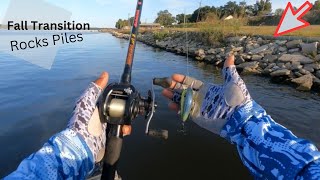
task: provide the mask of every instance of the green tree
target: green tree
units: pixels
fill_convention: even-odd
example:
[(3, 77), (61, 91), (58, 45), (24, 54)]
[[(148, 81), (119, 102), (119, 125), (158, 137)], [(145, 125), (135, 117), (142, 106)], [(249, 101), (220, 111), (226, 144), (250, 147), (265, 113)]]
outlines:
[(275, 15), (278, 16), (282, 16), (282, 15), (284, 11), (284, 9), (280, 8), (279, 8), (275, 10)]
[(207, 20), (206, 19), (207, 14), (212, 12), (216, 12), (216, 9), (213, 5), (212, 7), (208, 6), (204, 6), (204, 7), (199, 8), (193, 12), (193, 13), (190, 18), (190, 22), (195, 22)]
[(318, 1), (315, 1), (313, 8), (313, 10), (320, 10), (320, 0), (316, 0)]
[(123, 27), (128, 26), (128, 20), (125, 20), (119, 19), (116, 23), (115, 27), (118, 29), (122, 29)]
[(240, 17), (244, 17), (246, 15), (247, 5), (246, 1), (242, 1), (239, 3), (238, 16)]
[(180, 24), (184, 23), (185, 20), (184, 20), (186, 17), (186, 23), (190, 22), (190, 20), (189, 20), (191, 16), (191, 14), (186, 14), (188, 15), (183, 14), (180, 14), (176, 15), (176, 20), (178, 24)]
[(165, 11), (160, 11), (158, 14), (158, 16), (155, 21), (155, 23), (160, 23), (160, 24), (165, 26), (169, 25), (173, 25), (171, 24), (177, 21), (175, 19), (172, 15), (168, 10), (163, 10)]
[(254, 6), (254, 12), (255, 10), (254, 14), (257, 15), (261, 15), (265, 13), (270, 13), (272, 10), (272, 4), (270, 0), (260, 0), (259, 2), (258, 0)]
[(238, 11), (239, 11), (240, 8), (239, 7), (235, 1), (229, 1), (224, 7), (224, 16), (228, 16), (231, 15), (236, 16)]

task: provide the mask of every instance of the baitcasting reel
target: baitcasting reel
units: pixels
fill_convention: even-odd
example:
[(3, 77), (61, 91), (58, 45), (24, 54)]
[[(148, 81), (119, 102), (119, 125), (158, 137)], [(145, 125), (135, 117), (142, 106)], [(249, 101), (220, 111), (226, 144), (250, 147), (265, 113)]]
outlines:
[[(113, 83), (108, 86), (103, 93), (99, 108), (100, 115), (101, 121), (110, 125), (131, 125), (132, 121), (140, 115), (144, 115), (147, 120), (146, 129), (146, 134), (155, 137), (159, 137), (164, 139), (168, 139), (168, 132), (165, 130), (153, 130), (149, 129), (149, 126), (156, 108), (155, 98), (152, 85), (152, 90), (148, 90), (148, 95), (146, 98), (142, 97), (138, 91), (132, 85), (128, 85), (120, 83)], [(118, 131), (116, 135), (120, 136), (122, 132)]]

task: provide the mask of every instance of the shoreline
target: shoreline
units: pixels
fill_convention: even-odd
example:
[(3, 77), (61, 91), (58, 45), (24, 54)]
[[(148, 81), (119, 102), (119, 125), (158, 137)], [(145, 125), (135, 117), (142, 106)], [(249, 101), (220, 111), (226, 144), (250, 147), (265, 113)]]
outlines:
[[(159, 32), (146, 32), (138, 36), (138, 41), (150, 46), (183, 56), (187, 56), (186, 45), (188, 43), (188, 50), (189, 57), (196, 61), (203, 62), (217, 66), (222, 67), (227, 54), (233, 51), (236, 57), (236, 66), (241, 75), (256, 75), (269, 77), (273, 83), (288, 84), (295, 87), (300, 91), (310, 91), (320, 93), (320, 50), (318, 38), (281, 37), (276, 39), (270, 36), (233, 36), (224, 38), (223, 42), (207, 45), (202, 38), (200, 33), (194, 32), (188, 32), (188, 42), (186, 43), (186, 32), (169, 32), (164, 35), (159, 37)], [(130, 34), (124, 34), (117, 31), (109, 31), (114, 37), (125, 39), (129, 39)]]

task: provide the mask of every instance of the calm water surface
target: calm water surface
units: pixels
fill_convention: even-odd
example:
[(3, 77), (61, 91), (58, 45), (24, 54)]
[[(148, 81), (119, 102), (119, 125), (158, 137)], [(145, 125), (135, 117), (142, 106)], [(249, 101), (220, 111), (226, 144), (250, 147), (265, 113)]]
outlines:
[[(127, 48), (127, 41), (118, 39), (106, 34), (86, 34), (84, 38), (84, 43), (64, 46), (60, 47), (55, 61), (51, 70), (45, 70), (29, 63), (0, 52), (0, 115), (1, 119), (0, 134), (0, 177), (5, 176), (16, 168), (20, 161), (28, 155), (37, 150), (54, 134), (65, 128), (76, 99), (87, 86), (92, 81), (103, 71), (108, 71), (111, 75), (110, 81), (118, 81), (121, 75)], [(204, 130), (191, 123), (187, 126), (188, 132), (186, 136), (177, 132), (180, 127), (180, 122), (177, 115), (166, 108), (169, 102), (158, 95), (157, 101), (159, 107), (151, 126), (169, 130), (169, 139), (165, 142), (157, 139), (153, 139), (144, 135), (145, 122), (142, 118), (135, 121), (133, 135), (125, 139), (120, 168), (120, 173), (124, 179), (252, 179), (249, 173), (239, 160), (235, 147), (219, 137)], [(320, 138), (318, 134), (320, 126), (319, 96), (308, 93), (300, 93), (290, 87), (270, 84), (268, 79), (258, 77), (248, 76), (244, 78), (254, 99), (258, 102), (280, 123), (291, 129), (295, 133), (300, 136), (311, 140), (320, 146)], [(161, 77), (167, 76), (175, 72), (182, 73), (187, 73), (186, 58), (152, 48), (142, 44), (138, 44), (134, 62), (133, 83), (144, 95), (151, 86), (151, 79), (156, 76)], [(221, 82), (220, 71), (210, 65), (206, 65), (202, 63), (190, 62), (189, 67), (190, 75), (207, 82)], [(156, 88), (156, 94), (160, 95), (160, 89)]]

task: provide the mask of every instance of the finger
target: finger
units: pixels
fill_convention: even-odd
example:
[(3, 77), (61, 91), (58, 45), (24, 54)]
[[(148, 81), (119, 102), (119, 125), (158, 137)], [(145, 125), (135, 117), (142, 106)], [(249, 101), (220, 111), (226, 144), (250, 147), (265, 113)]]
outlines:
[(168, 106), (170, 110), (172, 110), (176, 112), (179, 112), (180, 111), (180, 107), (177, 103), (171, 102), (170, 102)]
[(192, 87), (194, 89), (198, 90), (203, 84), (203, 82), (191, 77), (179, 74), (173, 74), (172, 77), (173, 83), (171, 84), (171, 88), (178, 89), (186, 89), (186, 87)]
[(122, 130), (123, 136), (127, 136), (131, 134), (132, 130), (132, 126), (130, 125), (123, 125)]
[(165, 89), (162, 91), (162, 95), (170, 100), (172, 100), (174, 93), (171, 91), (167, 89)]
[(165, 89), (162, 91), (162, 95), (172, 101), (179, 104), (181, 100), (181, 93), (180, 93), (176, 91), (172, 92), (172, 91), (168, 89)]
[(224, 64), (225, 69), (226, 67), (230, 67), (234, 65), (235, 60), (235, 56), (232, 54), (230, 54)]
[(109, 78), (109, 74), (107, 72), (103, 72), (98, 79), (93, 82), (102, 89), (104, 89), (108, 83)]

